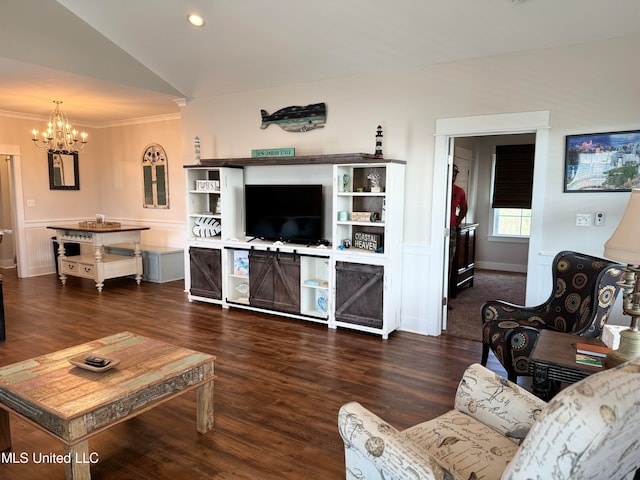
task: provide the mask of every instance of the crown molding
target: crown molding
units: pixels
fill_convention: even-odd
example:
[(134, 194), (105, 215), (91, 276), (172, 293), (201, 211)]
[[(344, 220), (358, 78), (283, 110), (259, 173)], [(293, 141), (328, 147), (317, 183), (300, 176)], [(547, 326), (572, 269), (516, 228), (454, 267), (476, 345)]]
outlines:
[[(181, 119), (181, 113), (175, 113), (173, 114), (169, 114), (145, 117), (135, 118), (111, 122), (97, 123), (87, 123), (73, 122), (75, 126), (80, 127), (93, 128), (97, 129), (140, 124), (156, 122), (162, 121), (179, 120)], [(5, 117), (43, 122), (48, 122), (49, 116), (36, 115), (0, 110), (0, 117)]]

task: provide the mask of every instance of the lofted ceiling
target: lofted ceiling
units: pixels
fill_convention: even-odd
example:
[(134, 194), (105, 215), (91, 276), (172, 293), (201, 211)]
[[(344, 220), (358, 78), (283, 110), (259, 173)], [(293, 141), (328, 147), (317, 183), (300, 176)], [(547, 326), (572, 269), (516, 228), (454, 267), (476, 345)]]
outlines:
[[(0, 0), (0, 111), (29, 116), (46, 116), (53, 108), (52, 100), (59, 99), (74, 125), (102, 126), (146, 117), (178, 113), (177, 99), (191, 99), (390, 70), (453, 62), (465, 59), (594, 41), (612, 37), (640, 36), (640, 2), (636, 0), (328, 0), (317, 1), (281, 0)], [(186, 16), (194, 11), (204, 15), (207, 24), (200, 29), (187, 24)]]

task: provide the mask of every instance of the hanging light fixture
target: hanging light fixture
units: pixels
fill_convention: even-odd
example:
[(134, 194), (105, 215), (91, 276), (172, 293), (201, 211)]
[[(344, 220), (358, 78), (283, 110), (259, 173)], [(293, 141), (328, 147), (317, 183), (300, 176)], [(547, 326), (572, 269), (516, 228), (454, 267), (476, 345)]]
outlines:
[(87, 142), (87, 134), (84, 132), (79, 132), (71, 126), (65, 114), (60, 109), (60, 105), (63, 101), (53, 100), (56, 105), (54, 110), (50, 115), (47, 127), (38, 139), (39, 132), (35, 127), (32, 131), (33, 136), (32, 140), (37, 147), (45, 150), (66, 153), (75, 153), (83, 150)]

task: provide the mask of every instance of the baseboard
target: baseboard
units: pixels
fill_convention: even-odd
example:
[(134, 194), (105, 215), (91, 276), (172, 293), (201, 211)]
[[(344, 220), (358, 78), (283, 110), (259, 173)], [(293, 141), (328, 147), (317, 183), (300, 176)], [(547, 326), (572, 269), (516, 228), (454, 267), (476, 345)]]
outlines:
[(509, 272), (526, 273), (527, 271), (527, 265), (514, 264), (491, 262), (486, 262), (476, 261), (475, 265), (477, 269), (488, 270), (505, 271)]

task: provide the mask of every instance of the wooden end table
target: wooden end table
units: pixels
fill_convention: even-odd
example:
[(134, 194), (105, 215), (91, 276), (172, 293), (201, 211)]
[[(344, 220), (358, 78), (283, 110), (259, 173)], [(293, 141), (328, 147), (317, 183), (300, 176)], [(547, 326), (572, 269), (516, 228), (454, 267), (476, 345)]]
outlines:
[(584, 343), (605, 346), (599, 338), (589, 338), (566, 333), (562, 333), (549, 330), (541, 330), (529, 360), (529, 371), (533, 377), (532, 389), (534, 394), (545, 400), (550, 399), (557, 391), (558, 383), (574, 383), (583, 379), (592, 374), (603, 370), (603, 367), (597, 367), (576, 363), (576, 343)]
[[(0, 368), (0, 451), (11, 449), (9, 412), (18, 415), (63, 443), (67, 479), (90, 480), (90, 465), (98, 454), (88, 452), (88, 438), (190, 390), (197, 389), (197, 432), (205, 433), (213, 428), (214, 420), (213, 410), (214, 356), (169, 344), (128, 332), (122, 332), (114, 335)], [(118, 364), (108, 371), (94, 372), (71, 365), (69, 359), (84, 358), (89, 353), (118, 360)]]

